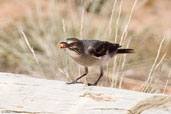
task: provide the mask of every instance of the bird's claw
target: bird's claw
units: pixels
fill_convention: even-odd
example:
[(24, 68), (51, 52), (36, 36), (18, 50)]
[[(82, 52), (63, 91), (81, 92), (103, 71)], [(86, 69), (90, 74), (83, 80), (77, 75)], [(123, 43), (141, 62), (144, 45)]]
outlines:
[(73, 81), (72, 82), (68, 82), (65, 84), (84, 84), (81, 82)]
[(91, 86), (96, 86), (96, 84), (87, 83), (89, 84), (86, 85)]

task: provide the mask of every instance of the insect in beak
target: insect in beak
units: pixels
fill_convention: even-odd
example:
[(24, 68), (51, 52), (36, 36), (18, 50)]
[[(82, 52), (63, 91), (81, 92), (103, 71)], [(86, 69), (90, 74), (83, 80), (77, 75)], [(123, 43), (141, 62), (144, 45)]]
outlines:
[(58, 45), (59, 48), (67, 48), (68, 46), (69, 45), (65, 42), (60, 42)]

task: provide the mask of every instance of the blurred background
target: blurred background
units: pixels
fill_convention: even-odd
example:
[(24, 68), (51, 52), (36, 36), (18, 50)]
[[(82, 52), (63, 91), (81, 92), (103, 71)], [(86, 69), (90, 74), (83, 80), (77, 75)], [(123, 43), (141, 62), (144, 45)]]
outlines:
[[(164, 93), (171, 94), (171, 14), (171, 0), (0, 0), (0, 72), (8, 72), (20, 74), (26, 74), (30, 76), (49, 79), (58, 80), (70, 81), (77, 77), (84, 72), (84, 68), (76, 63), (66, 54), (64, 50), (59, 49), (57, 45), (60, 41), (64, 41), (68, 37), (76, 37), (81, 39), (100, 40), (104, 40), (116, 43), (120, 43), (123, 47), (127, 47), (135, 49), (135, 54), (119, 55), (108, 62), (105, 66), (105, 75), (100, 81), (99, 86), (105, 86), (154, 93)], [(85, 78), (81, 80), (85, 83), (95, 81), (99, 72), (99, 68), (92, 67), (94, 68), (90, 68), (89, 75)]]

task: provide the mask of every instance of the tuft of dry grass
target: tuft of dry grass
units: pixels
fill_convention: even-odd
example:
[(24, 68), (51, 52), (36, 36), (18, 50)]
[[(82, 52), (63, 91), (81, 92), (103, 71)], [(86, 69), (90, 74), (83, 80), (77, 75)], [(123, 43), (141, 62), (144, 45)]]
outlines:
[(149, 92), (153, 89), (148, 90), (150, 85), (154, 79), (154, 73), (165, 57), (166, 56), (166, 52), (158, 63), (157, 62), (159, 58), (160, 52), (163, 44), (165, 40), (165, 37), (164, 37), (161, 42), (158, 49), (157, 55), (153, 64), (149, 73), (148, 78), (145, 83), (144, 83), (140, 89), (141, 91), (145, 92)]
[(166, 108), (171, 106), (171, 101), (170, 103), (171, 97), (169, 96), (152, 96), (154, 97), (150, 97), (143, 100), (138, 103), (133, 107), (132, 107), (128, 113), (126, 114), (139, 114), (145, 110), (149, 109), (153, 109)]

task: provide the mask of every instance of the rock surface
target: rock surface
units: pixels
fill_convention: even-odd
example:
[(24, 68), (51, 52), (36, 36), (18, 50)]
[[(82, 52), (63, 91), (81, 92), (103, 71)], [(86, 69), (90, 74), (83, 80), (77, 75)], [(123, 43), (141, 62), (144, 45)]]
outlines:
[(170, 108), (166, 108), (156, 109), (151, 109), (143, 111), (141, 114), (171, 114), (171, 106)]
[[(157, 94), (150, 94), (132, 91), (112, 88), (93, 86), (90, 87), (86, 85), (82, 84), (66, 85), (65, 82), (53, 80), (48, 80), (44, 79), (34, 78), (22, 75), (5, 73), (0, 73), (0, 113), (31, 114), (138, 114), (144, 112), (141, 114), (159, 114), (154, 112), (156, 111), (162, 113), (166, 112), (171, 113), (171, 97)], [(159, 102), (162, 101), (160, 104), (160, 109), (157, 109), (159, 104), (155, 107), (154, 106), (155, 101)], [(146, 106), (148, 104), (148, 108), (142, 108)], [(159, 97), (160, 100), (155, 100)], [(149, 105), (152, 101), (152, 106)], [(151, 106), (154, 109), (150, 110)], [(140, 108), (140, 106), (141, 110), (136, 110)], [(143, 103), (145, 102), (147, 98), (147, 102)], [(165, 109), (168, 108), (168, 110)]]

